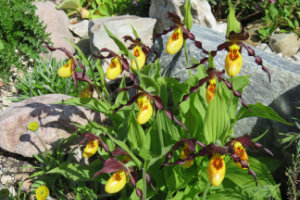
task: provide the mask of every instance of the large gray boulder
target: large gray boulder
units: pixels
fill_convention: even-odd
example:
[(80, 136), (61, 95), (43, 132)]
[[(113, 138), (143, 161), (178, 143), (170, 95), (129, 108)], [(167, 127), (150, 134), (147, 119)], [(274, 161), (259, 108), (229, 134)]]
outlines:
[(104, 27), (105, 25), (111, 33), (112, 32), (119, 40), (123, 41), (123, 36), (128, 35), (132, 36), (134, 39), (134, 34), (133, 34), (131, 26), (136, 30), (143, 43), (151, 47), (153, 43), (153, 32), (156, 21), (156, 19), (146, 18), (130, 15), (124, 15), (122, 16), (116, 16), (96, 19), (89, 22), (89, 28), (90, 46), (92, 54), (97, 54), (101, 48), (107, 48), (113, 51), (118, 52), (119, 50), (118, 46), (114, 42), (107, 34)]
[[(253, 47), (257, 55), (261, 57), (265, 66), (271, 71), (272, 82), (269, 82), (267, 74), (254, 62), (254, 58), (248, 56), (246, 49), (243, 49), (242, 55), (243, 57), (243, 64), (240, 75), (250, 75), (250, 84), (244, 91), (243, 96), (248, 104), (253, 104), (260, 102), (265, 105), (269, 105), (288, 121), (292, 116), (300, 118), (300, 112), (297, 112), (296, 106), (299, 106), (300, 94), (300, 66), (275, 55), (260, 50)], [(171, 33), (156, 40), (152, 48), (159, 53), (162, 67), (162, 75), (173, 77), (183, 81), (190, 77), (186, 65), (185, 57), (183, 49), (175, 55), (169, 55), (164, 51), (166, 43)], [(276, 136), (278, 132), (286, 132), (291, 130), (291, 126), (284, 125), (268, 120), (261, 120), (257, 121), (257, 118), (248, 118), (238, 122), (234, 130), (236, 136), (239, 136), (245, 133), (250, 133), (254, 135), (260, 134), (269, 128)], [(225, 35), (199, 25), (194, 24), (191, 31), (195, 36), (197, 40), (202, 42), (204, 48), (208, 50), (216, 50), (217, 46), (225, 41)], [(195, 59), (200, 60), (205, 57), (201, 50), (195, 47), (193, 43), (188, 39), (187, 46), (189, 57), (193, 56)], [(224, 69), (224, 62), (227, 52), (223, 51), (218, 53), (214, 60), (214, 62), (218, 70)], [(191, 58), (189, 63), (193, 63)]]
[[(155, 33), (161, 33), (165, 29), (172, 25), (173, 23), (168, 16), (167, 12), (174, 12), (180, 16), (183, 20), (184, 12), (184, 5), (187, 0), (152, 0), (151, 5), (149, 11), (149, 16), (158, 20), (155, 29)], [(226, 24), (218, 24), (216, 20), (211, 11), (211, 7), (207, 0), (190, 0), (193, 19), (194, 23), (199, 24), (220, 32), (226, 32)]]
[[(50, 34), (50, 36), (49, 36), (54, 47), (64, 47), (72, 53), (76, 52), (75, 51), (75, 48), (69, 43), (68, 43), (66, 39), (67, 39), (73, 42), (73, 38), (72, 33), (68, 30), (69, 20), (68, 16), (66, 15), (64, 11), (60, 10), (57, 10), (54, 3), (50, 1), (45, 1), (47, 2), (35, 2), (34, 4), (37, 8), (36, 12), (34, 13), (40, 18), (38, 19), (46, 25), (46, 32)], [(67, 57), (64, 53), (65, 52), (58, 51), (54, 51), (56, 52), (52, 52), (52, 56), (59, 60), (60, 60)], [(47, 56), (48, 55), (43, 55), (43, 57)]]
[(19, 154), (28, 157), (32, 157), (33, 155), (45, 150), (44, 147), (35, 133), (27, 130), (28, 124), (33, 121), (38, 122), (40, 126), (37, 132), (39, 136), (46, 146), (49, 149), (56, 145), (57, 141), (61, 138), (66, 138), (76, 131), (75, 122), (83, 125), (87, 124), (89, 120), (93, 120), (99, 122), (103, 119), (103, 115), (81, 107), (58, 104), (54, 104), (70, 98), (72, 97), (70, 96), (59, 94), (49, 94), (30, 98), (14, 104), (10, 107), (0, 114), (0, 148), (10, 152)]

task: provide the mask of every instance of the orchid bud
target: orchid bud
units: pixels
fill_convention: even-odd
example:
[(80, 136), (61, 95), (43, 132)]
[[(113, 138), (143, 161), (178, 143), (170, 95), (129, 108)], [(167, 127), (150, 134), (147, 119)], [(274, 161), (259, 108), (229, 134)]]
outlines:
[(72, 59), (69, 59), (67, 63), (66, 64), (59, 68), (57, 73), (59, 77), (63, 78), (67, 78), (71, 76), (72, 76), (73, 73), (72, 68)]
[[(182, 149), (181, 153), (180, 154), (180, 159), (182, 159), (183, 160), (187, 158), (191, 153), (190, 149), (189, 149), (187, 144), (186, 143)], [(185, 161), (182, 165), (183, 167), (188, 168), (189, 168), (193, 165), (194, 161), (195, 160), (189, 160)]]
[(83, 18), (84, 19), (89, 17), (89, 10), (88, 10), (85, 8), (80, 8), (80, 12), (79, 10), (81, 18)]
[(97, 94), (95, 90), (92, 91), (92, 94), (90, 94), (90, 85), (88, 85), (85, 89), (80, 92), (78, 96), (81, 98), (89, 98), (93, 97), (91, 98), (96, 98), (97, 96)]
[(83, 153), (83, 157), (85, 158), (89, 158), (94, 155), (97, 151), (99, 146), (99, 144), (98, 140), (93, 140), (95, 141), (89, 141), (86, 146)]
[(137, 118), (137, 123), (141, 125), (146, 123), (147, 122), (148, 122), (151, 117), (153, 113), (153, 108), (150, 99), (146, 94), (143, 94), (138, 97), (137, 102), (138, 105), (140, 110), (139, 110)]
[(124, 170), (118, 170), (112, 175), (108, 181), (105, 186), (105, 191), (108, 193), (113, 194), (111, 193), (116, 193), (123, 189), (126, 184), (127, 180), (127, 176)]
[(216, 78), (212, 78), (209, 82), (209, 84), (206, 90), (206, 100), (208, 104), (213, 100), (215, 94), (216, 86)]
[[(234, 151), (234, 152), (240, 159), (242, 161), (246, 162), (248, 165), (249, 167), (249, 163), (247, 154), (244, 148), (240, 142), (238, 141), (234, 141), (233, 147)], [(242, 167), (240, 162), (235, 162), (238, 167), (242, 169), (246, 169), (248, 168), (244, 168)]]
[(111, 62), (107, 70), (106, 74), (106, 78), (111, 79), (109, 80), (113, 80), (115, 79), (121, 74), (122, 70), (122, 66), (120, 60), (116, 57), (115, 57), (111, 59)]
[(209, 181), (212, 185), (217, 186), (221, 184), (224, 178), (225, 174), (225, 168), (224, 155), (222, 155), (218, 153), (214, 153), (212, 158), (210, 160), (208, 164), (207, 170), (208, 176)]
[(171, 54), (175, 54), (182, 48), (184, 39), (183, 36), (182, 29), (180, 28), (176, 28), (170, 37), (167, 43), (166, 48), (166, 53)]
[(240, 46), (236, 44), (231, 44), (233, 45), (229, 46), (229, 51), (227, 54), (225, 61), (225, 69), (228, 76), (233, 77), (237, 75), (240, 71), (242, 66), (242, 56), (240, 52)]
[[(137, 45), (138, 46), (135, 46), (133, 50), (133, 54), (135, 57), (137, 61), (139, 68), (140, 70), (145, 64), (146, 60), (146, 56), (141, 47)], [(133, 70), (137, 70), (137, 68), (135, 60), (131, 60), (131, 66)]]

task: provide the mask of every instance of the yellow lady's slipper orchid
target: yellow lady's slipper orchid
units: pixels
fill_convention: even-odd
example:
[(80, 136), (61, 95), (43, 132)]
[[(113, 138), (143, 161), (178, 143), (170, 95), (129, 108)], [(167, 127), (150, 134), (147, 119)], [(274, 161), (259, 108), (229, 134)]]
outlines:
[(116, 57), (115, 57), (111, 59), (111, 62), (107, 70), (106, 74), (106, 78), (111, 79), (109, 80), (113, 80), (115, 79), (121, 74), (122, 70), (122, 66), (120, 60)]
[(146, 123), (147, 122), (148, 122), (151, 117), (153, 113), (153, 109), (150, 98), (145, 94), (141, 95), (140, 95), (137, 100), (137, 103), (140, 109), (138, 113), (137, 119), (137, 123), (141, 125)]
[(239, 50), (240, 50), (240, 46), (236, 44), (231, 44), (233, 45), (229, 46), (229, 51), (227, 54), (225, 61), (225, 69), (228, 76), (233, 77), (237, 75), (240, 71), (242, 66), (242, 56)]
[[(249, 163), (247, 154), (244, 148), (240, 142), (239, 141), (235, 141), (233, 145), (234, 152), (241, 160), (242, 161), (247, 162), (248, 164), (249, 167)], [(242, 168), (241, 163), (239, 162), (235, 162), (238, 167), (242, 169), (248, 169), (246, 168)]]
[(116, 193), (123, 189), (127, 181), (127, 176), (125, 171), (123, 170), (118, 170), (112, 175), (108, 181), (105, 186), (105, 191), (108, 193)]
[(183, 33), (181, 28), (176, 28), (170, 37), (167, 43), (166, 48), (166, 53), (171, 54), (175, 54), (182, 48), (184, 39), (183, 37)]
[[(138, 46), (135, 46), (133, 50), (133, 54), (135, 57), (137, 61), (139, 68), (140, 70), (145, 64), (146, 60), (146, 56), (141, 47), (137, 45)], [(131, 66), (133, 70), (137, 70), (137, 68), (136, 64), (134, 60), (131, 60)]]
[[(182, 160), (187, 158), (191, 153), (190, 149), (189, 149), (187, 144), (185, 143), (183, 148), (182, 149), (181, 153), (180, 154), (180, 159), (182, 159)], [(188, 160), (182, 164), (183, 167), (188, 168), (189, 168), (193, 165), (194, 161), (195, 160)]]
[(216, 186), (220, 185), (224, 178), (225, 174), (225, 168), (224, 155), (222, 155), (218, 153), (214, 153), (212, 158), (210, 159), (207, 170), (209, 182), (213, 185)]
[(215, 94), (216, 86), (216, 78), (212, 78), (209, 82), (209, 84), (206, 90), (206, 100), (208, 104), (213, 100)]
[(99, 146), (99, 144), (98, 140), (93, 140), (95, 141), (89, 141), (86, 146), (83, 153), (83, 157), (85, 158), (89, 158), (94, 155), (97, 151)]
[(71, 76), (72, 76), (73, 73), (72, 68), (72, 59), (69, 59), (67, 63), (66, 64), (59, 68), (57, 73), (59, 77), (63, 78), (67, 78)]

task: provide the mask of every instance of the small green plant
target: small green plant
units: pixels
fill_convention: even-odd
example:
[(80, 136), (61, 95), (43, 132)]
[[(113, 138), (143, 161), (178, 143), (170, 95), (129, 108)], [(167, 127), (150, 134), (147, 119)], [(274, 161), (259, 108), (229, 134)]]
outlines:
[[(58, 93), (73, 96), (78, 96), (78, 93), (76, 92), (76, 88), (70, 78), (66, 79), (61, 79), (57, 73), (58, 69), (66, 63), (66, 61), (61, 61), (57, 62), (55, 58), (50, 58), (46, 60), (41, 59), (37, 59), (31, 71), (28, 71), (25, 73), (23, 78), (17, 77), (18, 81), (15, 87), (19, 90), (19, 95), (18, 100), (20, 100), (35, 96), (46, 94), (51, 94)], [(84, 84), (79, 84), (79, 91), (83, 90)], [(90, 60), (91, 64), (96, 62), (91, 59)]]
[(68, 16), (79, 14), (81, 18), (95, 19), (97, 18), (111, 16), (114, 14), (113, 6), (113, 2), (110, 0), (64, 0), (61, 4), (57, 6), (57, 9), (63, 9), (67, 12)]
[(259, 33), (259, 37), (260, 37), (262, 41), (268, 41), (271, 35), (279, 28), (279, 32), (285, 33), (286, 32), (294, 32), (300, 36), (300, 27), (299, 29), (300, 20), (299, 22), (300, 16), (300, 1), (298, 0), (277, 0), (275, 1), (266, 1), (265, 0), (263, 4), (261, 4), (264, 9), (265, 13), (265, 15), (262, 20), (263, 20), (264, 26), (258, 31)]
[(45, 26), (43, 26), (41, 22), (39, 22), (38, 18), (35, 14), (36, 7), (32, 4), (32, 0), (13, 0), (15, 1), (0, 0), (1, 9), (0, 16), (0, 77), (3, 77), (4, 79), (8, 79), (10, 75), (10, 69), (13, 64), (15, 67), (22, 68), (22, 62), (28, 61), (30, 59), (36, 59), (39, 57), (39, 53), (46, 49), (41, 45), (44, 41), (49, 41), (48, 34), (45, 33)]
[(112, 15), (132, 14), (140, 16), (148, 16), (148, 12), (150, 5), (150, 0), (64, 0), (61, 4), (57, 6), (57, 9), (62, 9), (66, 11), (69, 16), (74, 15), (80, 15), (81, 18), (95, 19), (103, 17), (114, 16)]

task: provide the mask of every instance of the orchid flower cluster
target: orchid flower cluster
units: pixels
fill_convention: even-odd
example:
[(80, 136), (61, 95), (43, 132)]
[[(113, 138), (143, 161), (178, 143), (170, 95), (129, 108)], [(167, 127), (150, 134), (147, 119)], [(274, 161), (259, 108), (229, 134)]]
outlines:
[[(253, 168), (245, 148), (257, 149), (263, 148), (265, 152), (272, 156), (272, 152), (260, 144), (253, 141), (248, 134), (234, 138), (232, 128), (237, 120), (243, 118), (242, 114), (231, 117), (227, 112), (235, 114), (237, 110), (228, 110), (236, 108), (240, 98), (243, 113), (254, 111), (246, 116), (263, 116), (264, 111), (269, 117), (275, 113), (265, 106), (248, 105), (242, 96), (242, 90), (246, 85), (237, 88), (233, 81), (242, 70), (243, 60), (241, 52), (244, 47), (250, 56), (255, 57), (255, 63), (261, 66), (262, 70), (267, 73), (271, 82), (271, 77), (268, 69), (264, 66), (261, 58), (255, 54), (254, 50), (242, 42), (250, 36), (244, 32), (230, 31), (224, 43), (219, 45), (216, 50), (210, 51), (203, 48), (201, 42), (197, 40), (191, 31), (191, 24), (190, 5), (188, 0), (185, 7), (186, 15), (183, 23), (177, 14), (169, 12), (168, 15), (175, 24), (156, 36), (159, 37), (173, 31), (165, 46), (166, 53), (173, 55), (186, 47), (186, 41), (191, 40), (206, 56), (191, 66), (187, 65), (187, 70), (197, 69), (200, 74), (192, 75), (190, 82), (181, 84), (170, 78), (160, 77), (157, 59), (154, 63), (148, 63), (150, 54), (156, 55), (156, 53), (142, 42), (134, 28), (133, 32), (135, 37), (129, 36), (123, 36), (124, 42), (130, 42), (128, 48), (106, 28), (107, 33), (116, 43), (120, 47), (120, 52), (115, 52), (107, 48), (101, 49), (95, 57), (102, 61), (110, 59), (106, 73), (99, 65), (90, 71), (99, 71), (100, 83), (96, 81), (95, 77), (89, 78), (86, 73), (86, 68), (77, 57), (73, 56), (64, 48), (55, 48), (47, 46), (51, 51), (58, 50), (64, 51), (69, 59), (66, 64), (57, 71), (58, 75), (63, 78), (72, 77), (77, 88), (77, 81), (87, 82), (88, 86), (79, 93), (79, 97), (63, 102), (70, 105), (79, 105), (96, 110), (108, 116), (113, 126), (101, 125), (91, 121), (87, 126), (80, 127), (79, 132), (83, 133), (83, 138), (79, 145), (85, 145), (83, 156), (86, 160), (96, 156), (101, 162), (100, 170), (93, 174), (93, 179), (104, 178), (104, 174), (111, 174), (104, 187), (106, 193), (112, 194), (120, 192), (129, 182), (134, 188), (136, 196), (141, 199), (147, 199), (147, 185), (150, 185), (154, 192), (158, 194), (162, 191), (173, 197), (177, 191), (176, 186), (173, 192), (167, 191), (175, 183), (169, 180), (166, 169), (174, 173), (169, 175), (173, 177), (177, 169), (173, 164), (186, 170), (193, 170), (193, 166), (203, 169), (202, 161), (197, 158), (208, 159), (206, 173), (209, 184), (206, 191), (202, 192), (205, 199), (210, 186), (221, 186), (226, 173), (226, 156), (232, 160), (238, 168), (246, 170), (254, 177), (257, 187), (259, 178)], [(106, 88), (105, 79), (114, 80), (122, 76), (123, 71), (128, 72), (131, 83), (127, 85), (124, 76), (120, 84), (114, 104), (113, 105)], [(213, 60), (222, 49), (228, 52), (224, 62), (224, 68), (221, 72), (214, 67)], [(168, 89), (182, 93), (179, 95), (174, 94), (173, 102), (168, 96)], [(190, 116), (200, 116), (202, 111), (204, 119), (184, 118)], [(210, 139), (205, 138), (209, 130), (215, 136)], [(258, 115), (253, 108), (264, 109)], [(273, 119), (286, 122), (277, 115)], [(229, 98), (223, 98), (225, 93), (232, 96)], [(197, 107), (201, 104), (205, 107), (201, 110)], [(75, 71), (78, 65), (82, 72)], [(200, 103), (194, 105), (196, 97)], [(233, 106), (226, 106), (233, 104), (233, 100), (237, 103)], [(138, 186), (140, 179), (143, 187)], [(208, 67), (205, 67), (204, 63), (208, 63)], [(160, 182), (164, 176), (164, 183)], [(230, 78), (226, 78), (225, 72)]]

